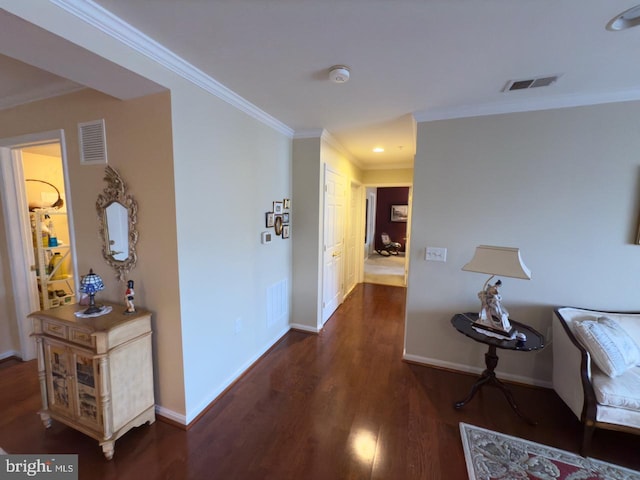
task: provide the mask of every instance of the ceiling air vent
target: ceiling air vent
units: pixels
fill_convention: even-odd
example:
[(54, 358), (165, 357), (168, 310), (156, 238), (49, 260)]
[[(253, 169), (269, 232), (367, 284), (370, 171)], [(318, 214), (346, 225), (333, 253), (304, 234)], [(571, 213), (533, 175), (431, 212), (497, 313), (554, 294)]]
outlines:
[(546, 76), (523, 80), (514, 80), (508, 81), (502, 91), (505, 92), (509, 91), (522, 90), (533, 88), (549, 86), (558, 80), (559, 75), (554, 75), (552, 76)]
[(80, 146), (81, 164), (107, 164), (107, 158), (105, 134), (105, 128), (104, 119), (78, 124), (79, 140)]

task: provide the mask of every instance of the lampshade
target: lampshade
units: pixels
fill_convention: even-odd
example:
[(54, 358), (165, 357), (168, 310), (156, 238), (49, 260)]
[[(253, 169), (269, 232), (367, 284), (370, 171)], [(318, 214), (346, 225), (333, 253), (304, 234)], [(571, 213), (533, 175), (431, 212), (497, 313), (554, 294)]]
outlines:
[(99, 275), (94, 273), (92, 269), (90, 269), (90, 272), (82, 278), (81, 283), (81, 292), (88, 294), (93, 294), (104, 289), (104, 284), (102, 279)]
[(102, 311), (102, 307), (95, 304), (95, 294), (105, 288), (102, 278), (97, 274), (94, 273), (92, 269), (90, 269), (90, 273), (81, 278), (80, 291), (89, 295), (89, 307), (84, 312), (85, 315), (92, 315)]
[(523, 279), (531, 280), (531, 272), (523, 262), (518, 248), (481, 245), (475, 248), (476, 250), (472, 260), (462, 267), (462, 271), (467, 271)]

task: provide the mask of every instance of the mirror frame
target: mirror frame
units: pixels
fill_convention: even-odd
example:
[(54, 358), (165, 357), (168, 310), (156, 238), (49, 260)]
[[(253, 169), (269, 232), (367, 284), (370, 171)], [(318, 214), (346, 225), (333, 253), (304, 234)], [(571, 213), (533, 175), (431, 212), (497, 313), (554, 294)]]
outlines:
[[(137, 203), (133, 197), (127, 193), (127, 188), (125, 183), (117, 171), (108, 165), (105, 169), (105, 174), (104, 181), (108, 183), (103, 192), (98, 197), (96, 202), (99, 224), (99, 234), (103, 242), (102, 255), (106, 262), (115, 269), (118, 280), (125, 281), (127, 275), (135, 266), (137, 262), (137, 258), (136, 247), (138, 239), (138, 232), (136, 228), (137, 220)], [(115, 260), (111, 254), (110, 241), (109, 243), (106, 212), (106, 208), (110, 205), (115, 202), (119, 203), (127, 209), (128, 213), (128, 256), (124, 261)]]

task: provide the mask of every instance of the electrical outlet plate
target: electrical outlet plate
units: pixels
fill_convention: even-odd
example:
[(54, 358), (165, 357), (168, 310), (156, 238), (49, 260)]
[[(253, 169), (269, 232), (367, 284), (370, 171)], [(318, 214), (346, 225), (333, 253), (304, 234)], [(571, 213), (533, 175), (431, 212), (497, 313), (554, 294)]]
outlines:
[(427, 247), (426, 249), (425, 260), (427, 261), (446, 262), (447, 248), (437, 247)]

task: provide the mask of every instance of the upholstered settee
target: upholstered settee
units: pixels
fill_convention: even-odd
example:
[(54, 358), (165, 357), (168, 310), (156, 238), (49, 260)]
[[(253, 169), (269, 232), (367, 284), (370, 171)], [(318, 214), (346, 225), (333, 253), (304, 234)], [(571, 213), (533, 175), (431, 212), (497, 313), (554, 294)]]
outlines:
[(553, 323), (553, 386), (555, 391), (581, 421), (584, 427), (580, 453), (586, 456), (595, 428), (619, 430), (640, 434), (640, 313), (619, 313), (589, 310), (569, 307), (555, 308)]

